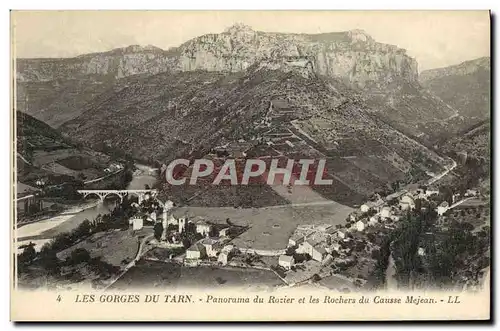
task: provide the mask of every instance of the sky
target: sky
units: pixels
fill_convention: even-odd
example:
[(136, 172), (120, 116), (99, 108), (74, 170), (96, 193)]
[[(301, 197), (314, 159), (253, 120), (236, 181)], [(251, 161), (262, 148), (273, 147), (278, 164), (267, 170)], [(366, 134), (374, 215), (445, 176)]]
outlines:
[(219, 33), (236, 23), (243, 23), (258, 31), (294, 33), (320, 33), (363, 29), (378, 42), (396, 45), (407, 50), (409, 55), (415, 58), (419, 65), (419, 71), (447, 66), (490, 55), (490, 20), (488, 11), (14, 11), (11, 18), (14, 52), (16, 57), (24, 58), (45, 57), (71, 57), (86, 53), (105, 51), (134, 44), (145, 45), (152, 45), (165, 49), (177, 46), (190, 39), (208, 33)]

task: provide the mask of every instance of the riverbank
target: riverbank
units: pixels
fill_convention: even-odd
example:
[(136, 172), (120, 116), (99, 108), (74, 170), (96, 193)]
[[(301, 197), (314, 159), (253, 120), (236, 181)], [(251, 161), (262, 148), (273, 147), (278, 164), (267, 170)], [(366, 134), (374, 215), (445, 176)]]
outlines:
[[(109, 213), (114, 208), (114, 204), (103, 204), (98, 200), (93, 201), (82, 201), (76, 205), (70, 207), (57, 215), (36, 221), (17, 226), (15, 233), (16, 246), (18, 254), (23, 250), (18, 247), (31, 242), (35, 244), (35, 250), (39, 251), (44, 244), (59, 234), (71, 231), (79, 225), (86, 219), (91, 220), (95, 219), (99, 214), (103, 215)], [(136, 165), (138, 172), (127, 185), (127, 189), (144, 189), (145, 185), (153, 186), (157, 179), (155, 175), (148, 175), (148, 173), (155, 173), (155, 169), (144, 165)]]

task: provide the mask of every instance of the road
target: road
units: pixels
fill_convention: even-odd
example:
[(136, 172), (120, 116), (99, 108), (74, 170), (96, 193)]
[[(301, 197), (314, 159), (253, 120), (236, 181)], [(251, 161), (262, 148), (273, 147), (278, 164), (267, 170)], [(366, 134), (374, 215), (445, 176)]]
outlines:
[(98, 182), (105, 179), (117, 174), (123, 171), (124, 170), (123, 168), (114, 172), (98, 178), (90, 180), (84, 181), (84, 184), (88, 184)]
[(448, 174), (452, 171), (457, 167), (457, 165), (456, 161), (450, 158), (448, 159), (452, 161), (452, 166), (448, 168), (442, 173), (436, 176), (429, 180), (428, 185), (430, 185), (434, 183), (442, 178)]
[(151, 239), (154, 235), (152, 234), (142, 238), (142, 239), (139, 244), (137, 253), (134, 259), (128, 264), (124, 268), (121, 272), (116, 278), (112, 280), (110, 284), (106, 285), (104, 289), (101, 291), (105, 291), (110, 287), (124, 275), (130, 268), (134, 267), (137, 261), (139, 261), (143, 254), (143, 249), (146, 242)]

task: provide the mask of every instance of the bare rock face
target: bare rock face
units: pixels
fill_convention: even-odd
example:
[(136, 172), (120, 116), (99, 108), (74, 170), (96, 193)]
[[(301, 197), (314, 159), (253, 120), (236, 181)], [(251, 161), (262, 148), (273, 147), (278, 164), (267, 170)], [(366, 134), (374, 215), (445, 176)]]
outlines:
[(320, 74), (341, 79), (353, 87), (361, 88), (383, 86), (396, 79), (402, 79), (410, 83), (416, 82), (418, 78), (416, 61), (405, 54), (405, 50), (389, 45), (375, 42), (367, 33), (361, 30), (319, 34), (296, 34), (274, 33), (255, 31), (248, 26), (237, 24), (218, 34), (208, 34), (193, 39), (176, 48), (165, 51), (153, 46), (144, 47), (135, 45), (103, 53), (89, 54), (69, 59), (19, 59), (17, 63), (19, 81), (48, 81), (56, 79), (65, 79), (93, 75), (114, 79), (142, 73), (153, 74), (168, 71), (185, 71), (200, 70), (230, 72), (237, 72), (245, 70), (250, 66), (261, 61), (297, 58), (306, 58), (311, 59), (315, 71)]
[(416, 82), (418, 78), (416, 61), (405, 54), (405, 50), (393, 46), (375, 42), (366, 32), (359, 30), (337, 33), (330, 33), (313, 35), (297, 34), (267, 33), (254, 31), (249, 27), (238, 25), (230, 28), (221, 34), (204, 35), (187, 42), (180, 47), (179, 70), (192, 70), (201, 69), (211, 71), (227, 71), (232, 72), (244, 70), (253, 63), (263, 60), (296, 57), (311, 58), (317, 73), (341, 79), (353, 86), (358, 88), (389, 83), (396, 78), (402, 78), (409, 82)]

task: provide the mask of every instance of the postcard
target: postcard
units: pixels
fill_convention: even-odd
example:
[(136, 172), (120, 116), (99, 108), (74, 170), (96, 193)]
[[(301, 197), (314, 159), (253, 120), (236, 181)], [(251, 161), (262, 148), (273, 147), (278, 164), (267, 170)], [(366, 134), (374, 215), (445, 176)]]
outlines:
[(491, 218), (491, 110), (490, 11), (12, 11), (12, 134), (11, 321), (325, 321), (490, 320)]

